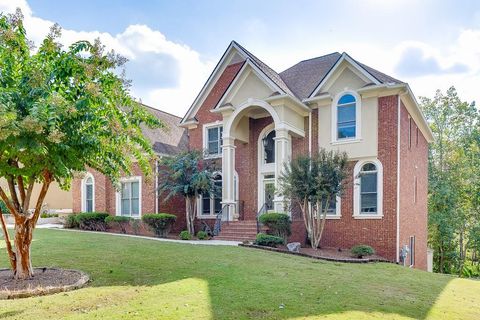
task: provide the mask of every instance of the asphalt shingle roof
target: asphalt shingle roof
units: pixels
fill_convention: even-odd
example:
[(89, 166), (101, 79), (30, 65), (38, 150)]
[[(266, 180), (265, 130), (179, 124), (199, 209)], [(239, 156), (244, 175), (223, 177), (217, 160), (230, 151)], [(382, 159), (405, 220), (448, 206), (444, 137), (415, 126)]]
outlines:
[(143, 105), (147, 111), (157, 118), (165, 124), (165, 128), (160, 128), (152, 129), (142, 126), (142, 131), (144, 135), (151, 143), (154, 150), (157, 154), (168, 155), (173, 155), (188, 149), (188, 139), (187, 130), (179, 126), (181, 118), (160, 110), (144, 105)]

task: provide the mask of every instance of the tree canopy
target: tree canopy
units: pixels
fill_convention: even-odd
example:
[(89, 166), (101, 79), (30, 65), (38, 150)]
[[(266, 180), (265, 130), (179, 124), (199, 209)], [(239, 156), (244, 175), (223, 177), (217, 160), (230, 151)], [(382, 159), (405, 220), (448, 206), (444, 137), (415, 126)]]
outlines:
[[(150, 142), (142, 135), (141, 126), (158, 127), (162, 125), (159, 121), (132, 99), (129, 93), (129, 84), (122, 71), (126, 60), (113, 52), (107, 52), (98, 39), (94, 43), (79, 41), (65, 48), (60, 44), (61, 28), (56, 24), (37, 49), (27, 38), (23, 24), (21, 12), (11, 15), (0, 14), (0, 177), (8, 181), (8, 190), (0, 189), (0, 195), (16, 222), (15, 248), (18, 252), (22, 246), (29, 250), (31, 234), (38, 218), (43, 200), (51, 182), (56, 181), (65, 189), (69, 188), (75, 173), (84, 171), (89, 167), (99, 171), (116, 183), (121, 175), (130, 173), (133, 162), (137, 162), (144, 172), (151, 173), (151, 160), (154, 155)], [(35, 183), (41, 184), (41, 192), (36, 202), (34, 212), (29, 212), (32, 190)], [(20, 255), (9, 251), (11, 260), (17, 260), (17, 269), (23, 267), (22, 277), (28, 277), (28, 265), (19, 265)], [(25, 258), (29, 264), (29, 256), (22, 254)]]

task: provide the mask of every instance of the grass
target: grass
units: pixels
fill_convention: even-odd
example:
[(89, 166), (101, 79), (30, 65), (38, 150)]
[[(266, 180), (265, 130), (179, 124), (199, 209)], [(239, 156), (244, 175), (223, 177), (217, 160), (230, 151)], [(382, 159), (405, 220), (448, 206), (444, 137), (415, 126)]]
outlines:
[[(106, 234), (93, 234), (70, 231), (40, 229), (35, 231), (32, 253), (34, 266), (56, 266), (85, 270), (92, 278), (91, 284), (85, 289), (48, 296), (0, 302), (0, 319), (258, 319), (460, 319), (480, 319), (480, 282), (418, 271), (391, 264), (341, 264), (238, 247), (188, 245), (122, 237)], [(7, 267), (6, 253), (1, 243), (0, 267)]]

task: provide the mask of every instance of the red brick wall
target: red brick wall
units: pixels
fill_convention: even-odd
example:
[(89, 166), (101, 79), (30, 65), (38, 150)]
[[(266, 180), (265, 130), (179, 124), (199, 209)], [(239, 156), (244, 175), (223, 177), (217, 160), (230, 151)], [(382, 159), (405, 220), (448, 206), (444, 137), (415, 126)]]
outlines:
[[(379, 124), (378, 129), (378, 158), (383, 166), (383, 215), (383, 219), (353, 219), (353, 212), (353, 181), (354, 175), (353, 171), (356, 161), (349, 162), (349, 172), (344, 192), (341, 199), (341, 219), (333, 219), (327, 220), (321, 245), (325, 247), (348, 248), (358, 244), (366, 244), (371, 246), (382, 256), (392, 261), (396, 260), (396, 173), (397, 169), (396, 160), (396, 141), (397, 133), (396, 129), (397, 119), (397, 96), (379, 98), (378, 107)], [(302, 219), (294, 219), (292, 237), (288, 240), (304, 242), (306, 236), (306, 232)], [(318, 120), (315, 116), (312, 128), (315, 132), (318, 127)], [(318, 142), (315, 138), (314, 150), (318, 150)]]
[[(155, 213), (155, 201), (158, 201), (159, 207), (159, 213), (169, 213), (177, 215), (177, 220), (171, 231), (180, 231), (186, 228), (185, 215), (185, 204), (182, 197), (173, 197), (166, 202), (163, 201), (164, 196), (160, 195), (160, 199), (156, 199), (155, 194), (155, 180), (153, 176), (148, 179), (145, 177), (138, 166), (135, 163), (132, 172), (132, 176), (142, 176), (142, 182), (141, 208), (142, 214), (151, 213)], [(116, 191), (109, 179), (99, 172), (92, 169), (87, 170), (93, 175), (95, 183), (95, 211), (102, 212), (107, 212), (112, 215), (116, 215)], [(73, 204), (73, 212), (81, 212), (81, 179), (77, 178), (72, 182)]]
[(212, 113), (211, 111), (221, 98), (243, 65), (243, 62), (238, 63), (227, 66), (223, 73), (218, 80), (197, 112), (195, 116), (199, 123), (198, 127), (189, 130), (189, 145), (191, 149), (203, 150), (203, 124), (209, 123), (217, 121), (222, 121), (222, 115), (217, 113)]
[[(427, 216), (428, 170), (428, 143), (419, 129), (418, 132), (418, 144), (417, 141), (417, 126), (412, 118), (412, 140), (411, 147), (409, 147), (409, 129), (410, 121), (408, 112), (402, 102), (401, 109), (401, 130), (400, 149), (401, 155), (400, 168), (401, 172), (400, 179), (400, 246), (409, 245), (409, 240), (410, 236), (415, 236), (415, 268), (426, 270), (427, 266)], [(414, 202), (414, 177), (417, 177), (417, 191), (416, 202)], [(407, 257), (407, 266), (411, 262)]]

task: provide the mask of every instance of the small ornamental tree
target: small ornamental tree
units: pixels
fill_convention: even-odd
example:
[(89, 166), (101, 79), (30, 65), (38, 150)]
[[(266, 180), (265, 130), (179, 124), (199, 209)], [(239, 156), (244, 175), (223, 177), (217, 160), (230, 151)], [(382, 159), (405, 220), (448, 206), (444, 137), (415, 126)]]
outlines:
[(284, 170), (279, 179), (279, 192), (285, 196), (285, 198), (299, 205), (302, 212), (308, 236), (310, 240), (312, 248), (318, 248), (320, 241), (322, 237), (329, 205), (332, 199), (341, 194), (347, 174), (347, 154), (321, 149), (317, 155), (312, 157), (301, 155), (294, 159), (289, 163), (285, 164)]
[(217, 194), (222, 191), (215, 185), (214, 180), (215, 164), (212, 160), (204, 158), (202, 153), (194, 150), (186, 152), (170, 157), (161, 158), (159, 172), (159, 194), (166, 194), (165, 201), (176, 195), (184, 196), (186, 204), (186, 214), (187, 230), (192, 236), (195, 234), (194, 225), (194, 221), (197, 208), (197, 199), (200, 195), (207, 194)]
[[(116, 184), (122, 173), (129, 174), (134, 160), (148, 176), (152, 172), (150, 164), (154, 154), (150, 144), (143, 136), (141, 130), (142, 124), (152, 128), (161, 126), (160, 122), (132, 100), (128, 91), (128, 82), (117, 73), (126, 60), (111, 52), (106, 53), (100, 42), (79, 41), (64, 49), (57, 41), (62, 31), (55, 24), (36, 52), (32, 51), (23, 26), (21, 11), (13, 15), (0, 15), (0, 177), (7, 181), (7, 187), (0, 187), (0, 196), (15, 221), (14, 247), (12, 247), (2, 214), (0, 214), (8, 254), (15, 279), (27, 279), (33, 276), (30, 252), (33, 232), (40, 214), (42, 204), (52, 182), (57, 182), (63, 189), (68, 189), (75, 173), (85, 171), (87, 166), (101, 172)], [(35, 183), (40, 185), (39, 197), (34, 200), (32, 191)]]

